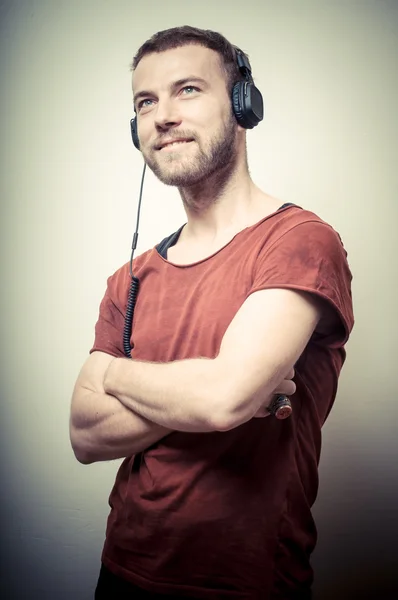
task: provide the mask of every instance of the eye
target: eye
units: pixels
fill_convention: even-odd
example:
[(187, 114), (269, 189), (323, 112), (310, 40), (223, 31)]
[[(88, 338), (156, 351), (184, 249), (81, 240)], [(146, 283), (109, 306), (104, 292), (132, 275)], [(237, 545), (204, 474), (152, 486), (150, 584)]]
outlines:
[(182, 92), (183, 92), (188, 95), (190, 95), (194, 92), (200, 91), (198, 90), (200, 89), (192, 85), (189, 85), (182, 88)]
[(153, 100), (152, 100), (148, 98), (142, 100), (138, 103), (137, 108), (139, 110), (152, 106)]

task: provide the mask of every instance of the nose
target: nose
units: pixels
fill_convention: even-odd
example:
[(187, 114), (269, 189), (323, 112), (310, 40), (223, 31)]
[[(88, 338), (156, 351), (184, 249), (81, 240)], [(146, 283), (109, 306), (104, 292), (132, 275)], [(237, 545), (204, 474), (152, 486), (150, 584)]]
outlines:
[(155, 121), (155, 125), (156, 129), (160, 132), (166, 131), (171, 128), (177, 127), (181, 124), (182, 120), (181, 116), (179, 114), (176, 106), (172, 99), (167, 100), (159, 100), (156, 108)]

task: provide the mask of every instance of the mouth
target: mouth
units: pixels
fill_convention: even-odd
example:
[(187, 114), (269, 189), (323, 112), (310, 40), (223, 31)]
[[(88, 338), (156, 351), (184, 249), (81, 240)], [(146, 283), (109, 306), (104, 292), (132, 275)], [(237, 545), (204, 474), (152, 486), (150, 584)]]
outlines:
[(175, 149), (179, 147), (182, 147), (182, 145), (190, 143), (195, 140), (191, 139), (177, 139), (175, 140), (171, 140), (167, 142), (163, 142), (163, 143), (156, 146), (156, 150), (165, 151)]

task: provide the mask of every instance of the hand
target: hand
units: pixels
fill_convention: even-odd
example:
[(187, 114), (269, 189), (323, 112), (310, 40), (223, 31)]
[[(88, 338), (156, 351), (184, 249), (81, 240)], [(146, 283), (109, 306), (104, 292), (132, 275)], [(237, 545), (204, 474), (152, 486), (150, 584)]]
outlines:
[(294, 394), (296, 390), (296, 386), (293, 380), (295, 373), (294, 369), (290, 369), (292, 370), (286, 375), (284, 380), (276, 387), (272, 395), (267, 404), (261, 407), (253, 416), (255, 418), (263, 418), (271, 415), (267, 407), (271, 403), (273, 396), (281, 394), (288, 396)]

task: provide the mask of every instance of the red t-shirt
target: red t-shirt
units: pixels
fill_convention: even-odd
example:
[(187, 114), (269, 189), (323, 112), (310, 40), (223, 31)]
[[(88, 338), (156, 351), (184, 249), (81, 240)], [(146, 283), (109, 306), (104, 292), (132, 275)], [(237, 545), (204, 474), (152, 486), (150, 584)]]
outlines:
[[(276, 212), (238, 233), (227, 245), (206, 259), (186, 266), (176, 265), (166, 260), (153, 248), (135, 259), (133, 271), (140, 284), (133, 325), (133, 359), (158, 362), (217, 355), (226, 329), (245, 299), (255, 291), (268, 288), (288, 288), (310, 292), (326, 300), (338, 316), (338, 327), (327, 335), (315, 332), (295, 368), (297, 390), (292, 399), (293, 415), (283, 422), (274, 418), (254, 419), (228, 432), (191, 433), (174, 432), (141, 453), (125, 459), (120, 467), (110, 499), (111, 508), (102, 559), (106, 567), (116, 574), (151, 592), (203, 599), (289, 599), (312, 583), (312, 572), (309, 561), (316, 539), (316, 531), (310, 509), (316, 497), (318, 484), (317, 469), (321, 443), (321, 428), (335, 399), (338, 377), (345, 358), (344, 345), (353, 326), (351, 275), (340, 238), (332, 228), (311, 212), (289, 207)], [(109, 278), (105, 296), (101, 304), (93, 349), (123, 357), (122, 337), (127, 296), (130, 283), (129, 269), (127, 264)]]

